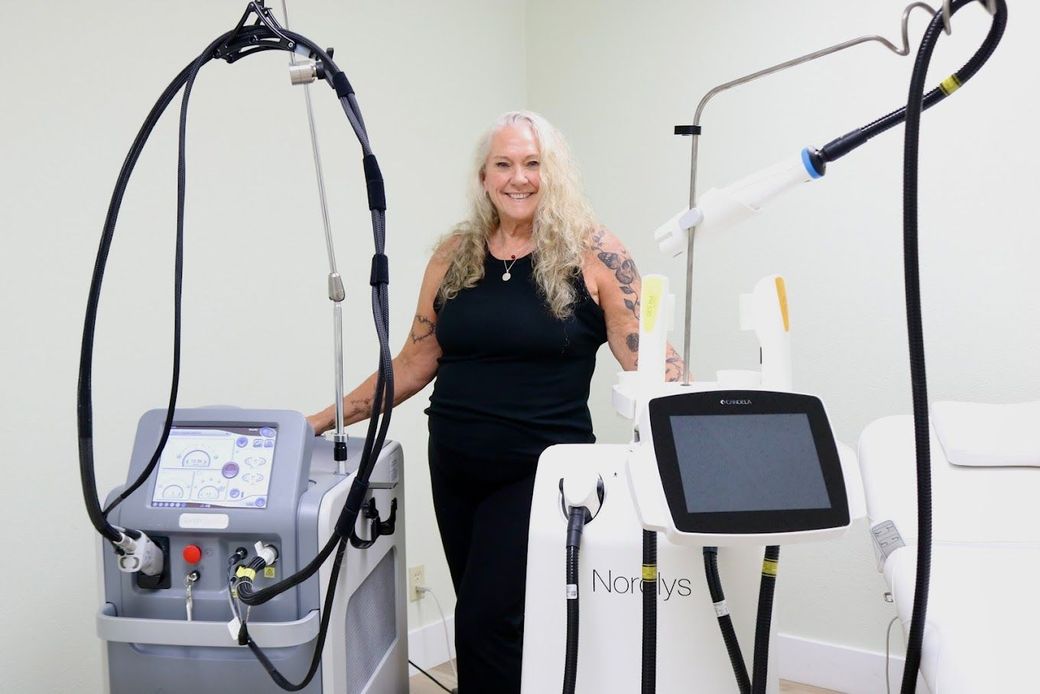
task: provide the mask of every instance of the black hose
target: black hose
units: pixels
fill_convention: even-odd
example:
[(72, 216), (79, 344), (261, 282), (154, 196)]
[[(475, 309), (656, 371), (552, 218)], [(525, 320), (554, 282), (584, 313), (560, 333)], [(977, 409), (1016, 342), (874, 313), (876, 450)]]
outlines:
[(769, 645), (773, 602), (779, 554), (779, 546), (769, 546), (765, 549), (759, 595), (752, 672), (752, 681), (751, 690), (752, 694), (765, 694), (767, 682)]
[(719, 625), (738, 687), (740, 694), (749, 694), (751, 690), (751, 684), (743, 657), (726, 601), (718, 569), (717, 561), (718, 547), (703, 547), (703, 555), (706, 580), (711, 598), (714, 605)]
[(644, 529), (642, 542), (643, 552), (642, 575), (642, 656), (641, 679), (641, 694), (654, 694), (656, 690), (657, 624), (657, 583), (658, 579), (657, 560), (657, 532)]
[(566, 626), (566, 647), (563, 685), (562, 690), (563, 694), (574, 694), (576, 682), (579, 635), (579, 558), (581, 538), (584, 525), (592, 516), (584, 506), (569, 508), (566, 548), (567, 617)]
[[(998, 9), (990, 30), (980, 47), (970, 59), (945, 82), (922, 96), (924, 85), (924, 74), (920, 81), (916, 98), (919, 110), (926, 110), (946, 98), (957, 88), (972, 78), (992, 54), (1002, 36), (1006, 22), (1006, 6), (1003, 0), (999, 0), (998, 7), (1004, 6), (1003, 10)], [(907, 120), (908, 105), (891, 112), (862, 127), (836, 138), (822, 147), (818, 152), (824, 162), (834, 161), (860, 146), (872, 138)], [(935, 25), (942, 25), (941, 13), (936, 13), (929, 25), (927, 32), (932, 32)], [(974, 0), (956, 0), (952, 6), (952, 13), (969, 4)], [(924, 38), (918, 53), (924, 48)]]
[(293, 683), (286, 679), (249, 634), (246, 623), (242, 624), (240, 638), (244, 638), (245, 643), (256, 658), (263, 666), (274, 682), (282, 689), (288, 691), (299, 691), (307, 687), (317, 672), (320, 665), (324, 643), (326, 639), (342, 561), (347, 545), (346, 541), (341, 539), (337, 547), (336, 557), (333, 562), (328, 587), (322, 609), (321, 620), (314, 653), (308, 670), (301, 682)]
[[(919, 47), (910, 84), (906, 112), (903, 173), (904, 273), (912, 391), (917, 474), (918, 534), (914, 601), (901, 689), (904, 694), (912, 694), (915, 690), (921, 657), (929, 591), (932, 535), (931, 496), (930, 429), (928, 414), (928, 399), (920, 288), (918, 242), (918, 173), (920, 120), (924, 106), (921, 94), (932, 54), (943, 29), (942, 18), (936, 15), (929, 24)], [(1007, 9), (1005, 0), (997, 0), (992, 26), (982, 46), (956, 77), (955, 88), (964, 82), (987, 61), (1001, 39), (1006, 25)], [(951, 8), (953, 14), (974, 0), (956, 0)]]
[[(82, 341), (77, 389), (77, 419), (81, 485), (86, 508), (92, 524), (102, 536), (111, 541), (119, 541), (121, 533), (106, 520), (109, 509), (103, 510), (97, 496), (93, 452), (92, 373), (93, 349), (97, 313), (104, 273), (112, 242), (116, 220), (129, 179), (147, 139), (164, 111), (186, 80), (191, 65), (184, 68), (167, 87), (150, 111), (136, 137), (124, 161), (111, 198), (100, 243), (88, 296)], [(132, 486), (136, 489), (147, 477), (143, 474)]]

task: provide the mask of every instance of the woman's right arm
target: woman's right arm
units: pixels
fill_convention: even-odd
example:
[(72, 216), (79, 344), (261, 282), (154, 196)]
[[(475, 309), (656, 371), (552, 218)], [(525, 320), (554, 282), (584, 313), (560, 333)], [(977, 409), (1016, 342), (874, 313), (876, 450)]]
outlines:
[[(442, 352), (435, 333), (437, 315), (434, 309), (434, 301), (448, 266), (449, 256), (444, 243), (434, 254), (427, 266), (421, 287), (416, 311), (408, 337), (403, 347), (393, 361), (394, 385), (393, 406), (406, 400), (430, 383), (436, 374), (439, 359)], [(344, 426), (370, 418), (377, 376), (373, 374), (343, 398)], [(306, 418), (318, 435), (335, 427), (335, 406), (331, 405), (323, 410)]]

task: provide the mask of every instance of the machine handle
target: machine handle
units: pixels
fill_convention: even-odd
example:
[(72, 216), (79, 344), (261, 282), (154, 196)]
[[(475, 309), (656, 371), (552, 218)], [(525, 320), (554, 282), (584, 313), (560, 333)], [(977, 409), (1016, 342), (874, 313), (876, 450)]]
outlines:
[[(236, 641), (230, 636), (226, 622), (122, 617), (117, 616), (115, 606), (106, 602), (96, 615), (97, 636), (106, 641), (114, 642), (178, 646), (239, 647)], [(319, 629), (319, 612), (315, 609), (299, 620), (283, 622), (250, 622), (249, 628), (250, 633), (263, 648), (280, 648), (298, 646), (311, 642), (317, 637)]]

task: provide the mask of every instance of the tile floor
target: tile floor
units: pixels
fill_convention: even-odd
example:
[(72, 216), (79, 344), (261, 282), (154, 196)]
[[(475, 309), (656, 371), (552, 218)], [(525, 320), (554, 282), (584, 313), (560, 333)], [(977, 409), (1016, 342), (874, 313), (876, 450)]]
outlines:
[[(420, 673), (411, 678), (409, 694), (444, 694), (444, 690)], [(834, 691), (786, 681), (781, 681), (780, 694), (841, 694)], [(455, 686), (455, 678), (449, 662), (427, 671), (450, 689)]]

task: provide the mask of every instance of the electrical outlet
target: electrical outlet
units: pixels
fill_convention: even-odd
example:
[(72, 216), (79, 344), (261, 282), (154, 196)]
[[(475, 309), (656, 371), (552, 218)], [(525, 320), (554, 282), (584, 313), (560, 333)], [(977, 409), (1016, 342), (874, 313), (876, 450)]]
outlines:
[(409, 601), (414, 602), (420, 600), (423, 596), (417, 591), (418, 587), (426, 585), (425, 580), (425, 571), (424, 564), (408, 568), (408, 597)]

